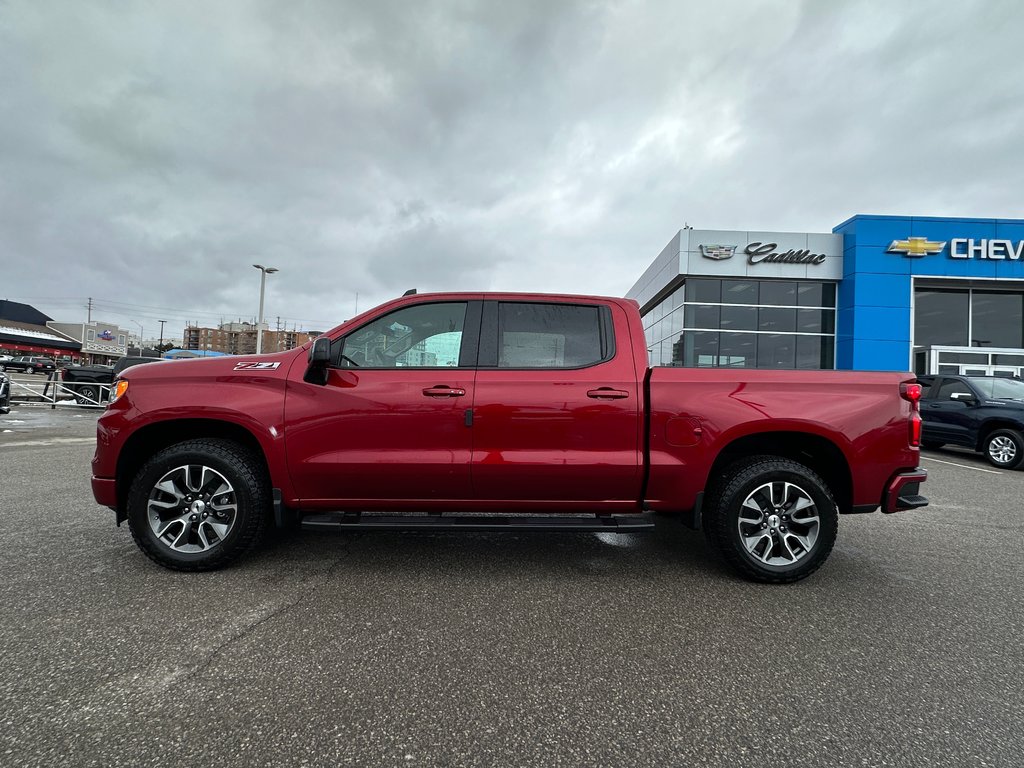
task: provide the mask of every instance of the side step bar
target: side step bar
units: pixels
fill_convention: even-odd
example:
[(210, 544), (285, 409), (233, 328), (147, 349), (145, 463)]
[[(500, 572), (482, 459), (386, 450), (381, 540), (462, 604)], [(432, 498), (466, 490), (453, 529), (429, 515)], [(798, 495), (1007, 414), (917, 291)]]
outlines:
[(654, 523), (645, 515), (568, 517), (564, 516), (504, 516), (392, 515), (364, 515), (360, 513), (328, 513), (303, 516), (301, 524), (302, 529), (339, 531), (350, 530), (446, 530), (508, 532), (595, 532), (627, 533), (654, 529)]

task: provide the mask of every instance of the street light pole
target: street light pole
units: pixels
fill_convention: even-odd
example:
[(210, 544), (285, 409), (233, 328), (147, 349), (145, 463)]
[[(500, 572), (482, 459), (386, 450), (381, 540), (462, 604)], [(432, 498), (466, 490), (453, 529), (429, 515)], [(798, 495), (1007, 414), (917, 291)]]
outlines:
[(143, 341), (144, 329), (142, 324), (137, 321), (131, 321), (135, 324), (140, 328), (139, 343), (139, 356), (142, 357)]
[(262, 351), (262, 325), (264, 321), (264, 302), (266, 275), (280, 271), (276, 268), (268, 267), (258, 264), (251, 265), (261, 271), (261, 277), (258, 320), (256, 334), (256, 354), (259, 355)]

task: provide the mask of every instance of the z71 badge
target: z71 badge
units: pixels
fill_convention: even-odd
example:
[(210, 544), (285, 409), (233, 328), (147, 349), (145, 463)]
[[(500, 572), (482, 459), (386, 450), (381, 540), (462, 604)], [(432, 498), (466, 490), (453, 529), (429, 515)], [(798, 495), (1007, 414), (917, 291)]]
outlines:
[(275, 370), (280, 366), (280, 362), (239, 362), (234, 367), (234, 371), (245, 370)]

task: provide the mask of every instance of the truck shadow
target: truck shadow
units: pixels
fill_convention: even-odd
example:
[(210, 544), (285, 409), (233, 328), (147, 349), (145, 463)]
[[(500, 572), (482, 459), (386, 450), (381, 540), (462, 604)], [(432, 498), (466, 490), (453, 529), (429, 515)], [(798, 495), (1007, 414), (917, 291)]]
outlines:
[(702, 533), (685, 529), (678, 521), (668, 518), (657, 520), (653, 531), (626, 533), (499, 533), (420, 531), (398, 532), (393, 531), (336, 533), (294, 530), (273, 538), (244, 562), (267, 559), (299, 565), (298, 561), (343, 558), (342, 569), (386, 577), (398, 573), (458, 573), (465, 578), (492, 578), (506, 576), (563, 577), (607, 575), (617, 577), (713, 574), (736, 578), (707, 544)]

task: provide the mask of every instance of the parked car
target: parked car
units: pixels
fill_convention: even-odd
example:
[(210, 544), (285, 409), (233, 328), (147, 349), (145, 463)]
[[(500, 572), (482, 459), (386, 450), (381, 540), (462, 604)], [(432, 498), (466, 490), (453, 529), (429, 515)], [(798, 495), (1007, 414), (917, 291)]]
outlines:
[(18, 371), (31, 374), (38, 373), (49, 373), (56, 370), (56, 364), (54, 360), (45, 357), (31, 356), (21, 356), (5, 362), (0, 363), (0, 370), (14, 371)]
[(827, 559), (837, 535), (839, 513), (896, 512), (928, 504), (918, 491), (927, 474), (919, 468), (919, 386), (910, 373), (882, 372), (649, 368), (640, 311), (634, 301), (603, 297), (480, 293), (408, 295), (362, 314), (299, 349), (269, 355), (187, 360), (128, 369), (115, 383), (114, 397), (99, 421), (92, 479), (93, 497), (128, 522), (135, 542), (148, 557), (170, 569), (196, 571), (221, 567), (253, 547), (271, 522), (320, 530), (412, 529), (627, 532), (654, 529), (644, 511), (667, 512), (706, 536), (740, 574), (755, 580), (779, 583), (804, 579)]
[(11, 385), (10, 380), (6, 373), (0, 372), (0, 414), (8, 414), (10, 411)]
[(105, 365), (72, 366), (61, 369), (61, 377), (63, 385), (74, 393), (77, 401), (82, 404), (95, 404), (108, 399), (110, 388), (114, 380), (122, 371), (137, 365), (154, 362), (164, 362), (162, 358), (134, 356), (127, 356), (119, 358), (113, 366)]
[(1002, 469), (1016, 469), (1024, 463), (1024, 382), (1012, 377), (939, 375), (918, 377), (923, 389), (921, 413), (923, 420), (922, 444), (925, 448), (936, 449), (948, 444), (960, 446), (982, 453), (991, 464)]

